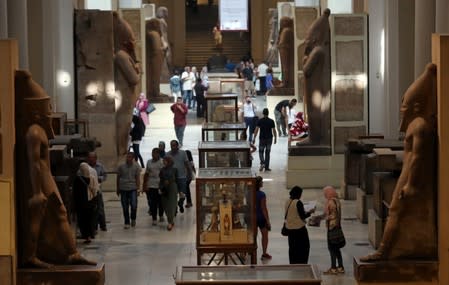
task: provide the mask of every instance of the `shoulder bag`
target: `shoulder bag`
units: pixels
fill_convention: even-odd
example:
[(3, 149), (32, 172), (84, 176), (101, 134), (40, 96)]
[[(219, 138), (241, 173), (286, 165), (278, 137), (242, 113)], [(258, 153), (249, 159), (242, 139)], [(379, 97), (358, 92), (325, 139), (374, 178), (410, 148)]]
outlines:
[(284, 236), (288, 236), (290, 232), (290, 230), (286, 228), (286, 220), (288, 212), (290, 206), (293, 201), (292, 199), (289, 204), (285, 213), (284, 219), (284, 223), (282, 228), (281, 231), (281, 235)]
[(149, 114), (156, 110), (156, 109), (153, 103), (149, 103), (147, 109), (146, 108), (146, 113)]

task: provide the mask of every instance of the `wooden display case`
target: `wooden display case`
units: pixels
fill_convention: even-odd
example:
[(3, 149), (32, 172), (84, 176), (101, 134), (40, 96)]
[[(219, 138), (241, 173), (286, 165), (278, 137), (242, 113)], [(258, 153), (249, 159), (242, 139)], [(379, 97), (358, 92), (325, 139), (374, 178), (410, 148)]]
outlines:
[(211, 122), (209, 123), (205, 122), (202, 126), (202, 141), (235, 141), (239, 140), (240, 133), (246, 130), (245, 123), (217, 123)]
[(196, 182), (196, 195), (197, 231), (196, 244), (198, 265), (205, 264), (247, 264), (249, 254), (251, 264), (256, 264), (257, 256), (256, 232), (257, 228), (256, 222), (255, 197), (255, 178), (250, 168), (204, 168), (198, 170)]
[(206, 122), (229, 123), (234, 123), (238, 122), (238, 94), (208, 94), (204, 96), (206, 101), (205, 116)]
[(222, 167), (235, 167), (239, 168), (244, 167), (250, 167), (251, 162), (250, 157), (250, 145), (248, 141), (212, 141), (208, 142), (204, 141), (199, 143), (198, 147), (199, 157), (199, 168)]
[(321, 281), (318, 268), (314, 265), (264, 265), (256, 266), (252, 265), (236, 266), (185, 266), (177, 268), (175, 284), (180, 285), (214, 284), (218, 285), (231, 284), (269, 284), (316, 285), (321, 284)]

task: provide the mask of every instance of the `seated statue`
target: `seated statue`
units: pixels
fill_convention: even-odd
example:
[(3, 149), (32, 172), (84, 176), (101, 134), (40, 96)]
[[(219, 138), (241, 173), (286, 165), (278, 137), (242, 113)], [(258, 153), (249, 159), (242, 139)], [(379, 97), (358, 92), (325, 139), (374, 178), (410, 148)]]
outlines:
[(405, 132), (404, 146), (403, 167), (393, 194), (381, 244), (376, 252), (360, 259), (362, 261), (373, 261), (411, 258), (416, 259), (437, 259), (436, 199), (437, 195), (436, 159), (436, 66), (429, 63), (423, 73), (405, 92), (400, 110), (402, 118), (399, 131)]
[(86, 264), (95, 265), (96, 263), (87, 260), (80, 255), (76, 248), (75, 238), (68, 220), (67, 212), (60, 195), (50, 170), (49, 151), (49, 138), (54, 138), (50, 116), (51, 110), (50, 99), (42, 88), (32, 80), (30, 73), (26, 71), (17, 71), (15, 76), (16, 108), (16, 178), (17, 200), (18, 232), (19, 266), (26, 267), (51, 268), (54, 264)]

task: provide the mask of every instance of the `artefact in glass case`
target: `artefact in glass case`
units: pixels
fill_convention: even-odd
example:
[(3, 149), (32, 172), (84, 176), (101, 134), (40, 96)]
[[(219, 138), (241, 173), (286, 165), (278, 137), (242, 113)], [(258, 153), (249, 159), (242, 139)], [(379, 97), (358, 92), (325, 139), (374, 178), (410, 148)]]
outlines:
[(205, 116), (207, 122), (230, 123), (234, 123), (238, 122), (238, 94), (205, 94), (206, 105)]
[(235, 167), (239, 168), (251, 166), (251, 162), (250, 145), (248, 141), (210, 141), (206, 142), (202, 141), (204, 142), (199, 142), (198, 148), (199, 156), (199, 168), (222, 167)]
[(214, 284), (218, 285), (231, 284), (275, 284), (314, 285), (322, 284), (317, 266), (307, 264), (301, 265), (262, 265), (256, 266), (252, 265), (238, 266), (185, 266), (177, 268), (176, 277), (176, 284), (181, 285)]
[(247, 263), (247, 254), (251, 255), (251, 264), (256, 263), (256, 251), (257, 247), (255, 237), (256, 226), (255, 207), (255, 178), (250, 168), (199, 168), (196, 181), (197, 233), (197, 259), (198, 265), (203, 264), (226, 264), (230, 263), (239, 264), (243, 264)]
[(202, 141), (235, 141), (239, 140), (240, 134), (246, 130), (245, 123), (208, 123), (204, 122), (202, 126)]

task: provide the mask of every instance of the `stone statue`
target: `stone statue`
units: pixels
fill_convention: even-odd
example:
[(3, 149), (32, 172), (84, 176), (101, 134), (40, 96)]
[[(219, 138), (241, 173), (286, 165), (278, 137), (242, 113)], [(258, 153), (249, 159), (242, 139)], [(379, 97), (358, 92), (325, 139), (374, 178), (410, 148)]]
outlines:
[(279, 39), (278, 37), (277, 46), (279, 50), (281, 64), (282, 76), (282, 87), (287, 88), (294, 88), (294, 25), (293, 18), (285, 16), (280, 19)]
[(16, 71), (15, 81), (16, 103), (16, 180), (17, 198), (18, 233), (19, 266), (26, 267), (51, 268), (55, 264), (86, 264), (95, 265), (96, 263), (87, 260), (80, 255), (76, 248), (75, 238), (68, 220), (67, 212), (60, 195), (50, 169), (48, 138), (54, 138), (50, 115), (51, 111), (50, 98), (40, 86), (32, 80), (30, 72), (24, 71)]
[(114, 60), (115, 77), (116, 99), (116, 125), (117, 143), (118, 155), (126, 154), (128, 149), (128, 142), (129, 130), (131, 123), (133, 108), (138, 97), (136, 90), (136, 86), (139, 82), (141, 73), (135, 53), (135, 38), (132, 30), (128, 23), (120, 17), (115, 11), (113, 14), (115, 55)]
[(160, 23), (161, 43), (163, 55), (163, 63), (161, 66), (161, 76), (162, 74), (161, 80), (167, 83), (170, 77), (170, 72), (172, 65), (172, 53), (168, 38), (168, 26), (167, 22), (168, 16), (168, 10), (165, 6), (157, 7), (156, 16)]
[(330, 93), (331, 82), (330, 51), (330, 28), (329, 23), (330, 9), (325, 9), (323, 15), (312, 24), (307, 32), (305, 43), (305, 53), (303, 59), (303, 67), (305, 87), (305, 106), (309, 128), (309, 138), (303, 142), (314, 145), (330, 145), (330, 104), (331, 100)]
[(147, 97), (148, 99), (160, 96), (160, 82), (162, 66), (164, 62), (164, 57), (163, 53), (161, 39), (162, 41), (161, 32), (161, 28), (160, 21), (154, 18), (147, 21), (145, 30), (146, 32), (146, 67), (147, 73), (146, 77)]
[(269, 33), (267, 49), (266, 58), (267, 63), (271, 63), (274, 67), (278, 65), (278, 49), (277, 44), (279, 32), (278, 27), (278, 10), (275, 8), (270, 8), (269, 10), (268, 8), (269, 20), (269, 27), (270, 31)]
[(402, 118), (400, 125), (400, 131), (405, 132), (403, 164), (402, 171), (393, 194), (388, 217), (380, 246), (376, 252), (360, 259), (362, 261), (372, 261), (411, 258), (418, 259), (437, 259), (436, 203), (437, 191), (436, 160), (436, 66), (428, 63), (424, 72), (405, 92), (400, 110)]

